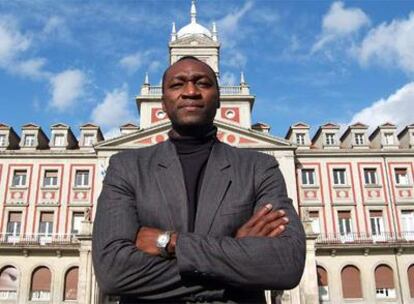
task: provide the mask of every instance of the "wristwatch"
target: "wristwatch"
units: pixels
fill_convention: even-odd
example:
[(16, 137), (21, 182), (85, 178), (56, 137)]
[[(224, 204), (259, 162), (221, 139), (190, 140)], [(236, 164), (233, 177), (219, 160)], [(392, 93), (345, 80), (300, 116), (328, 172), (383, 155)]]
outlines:
[(171, 254), (168, 252), (167, 247), (170, 242), (173, 231), (165, 231), (159, 235), (156, 241), (156, 247), (159, 248), (161, 256), (166, 258), (171, 257)]

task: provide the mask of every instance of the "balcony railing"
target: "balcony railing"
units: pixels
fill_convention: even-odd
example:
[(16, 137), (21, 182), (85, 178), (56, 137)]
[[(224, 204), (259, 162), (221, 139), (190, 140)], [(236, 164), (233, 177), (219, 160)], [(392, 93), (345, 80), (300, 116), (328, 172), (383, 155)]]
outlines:
[(16, 246), (35, 245), (41, 246), (56, 245), (66, 245), (75, 244), (79, 243), (78, 239), (77, 239), (75, 234), (32, 234), (18, 235), (4, 234), (0, 234), (0, 245)]
[[(242, 87), (240, 86), (220, 86), (220, 94), (223, 95), (243, 95), (246, 94), (242, 92)], [(162, 94), (162, 87), (160, 86), (152, 86), (152, 85), (147, 87), (142, 91), (142, 95), (151, 96), (161, 96)]]
[(398, 234), (388, 232), (384, 232), (380, 234), (375, 235), (364, 233), (350, 233), (342, 235), (340, 234), (320, 234), (316, 240), (317, 244), (325, 245), (336, 244), (350, 243), (357, 244), (365, 244), (388, 243), (401, 243), (414, 242), (414, 231), (410, 231), (404, 232)]

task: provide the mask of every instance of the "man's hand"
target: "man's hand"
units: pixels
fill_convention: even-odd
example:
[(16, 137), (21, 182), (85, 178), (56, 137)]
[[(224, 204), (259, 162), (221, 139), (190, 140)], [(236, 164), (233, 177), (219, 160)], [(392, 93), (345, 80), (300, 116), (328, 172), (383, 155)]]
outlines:
[(238, 229), (235, 238), (240, 238), (250, 236), (256, 237), (260, 236), (275, 237), (281, 234), (284, 230), (289, 221), (287, 217), (285, 217), (285, 212), (281, 210), (272, 211), (272, 204), (267, 204), (253, 215), (245, 224)]
[[(160, 229), (147, 227), (141, 227), (138, 232), (135, 243), (137, 248), (143, 252), (155, 256), (161, 256), (160, 251), (156, 244), (158, 236), (164, 232)], [(175, 246), (177, 237), (177, 233), (172, 233), (170, 242), (168, 245), (167, 250), (170, 254), (175, 255)]]

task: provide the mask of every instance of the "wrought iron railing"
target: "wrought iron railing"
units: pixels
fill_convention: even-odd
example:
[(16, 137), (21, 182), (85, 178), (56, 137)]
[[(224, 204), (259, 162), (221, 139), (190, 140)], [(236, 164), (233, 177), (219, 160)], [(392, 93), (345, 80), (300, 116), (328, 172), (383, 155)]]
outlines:
[(389, 232), (384, 232), (376, 235), (365, 233), (354, 233), (342, 234), (338, 233), (334, 234), (320, 234), (316, 241), (319, 244), (339, 244), (343, 243), (368, 244), (383, 243), (410, 242), (414, 242), (414, 231), (406, 231), (398, 234)]
[(0, 234), (0, 245), (20, 245), (18, 246), (25, 245), (51, 245), (58, 244), (56, 245), (70, 244), (74, 244), (79, 243), (78, 239), (77, 239), (75, 234), (29, 234), (15, 235), (5, 233), (7, 234)]

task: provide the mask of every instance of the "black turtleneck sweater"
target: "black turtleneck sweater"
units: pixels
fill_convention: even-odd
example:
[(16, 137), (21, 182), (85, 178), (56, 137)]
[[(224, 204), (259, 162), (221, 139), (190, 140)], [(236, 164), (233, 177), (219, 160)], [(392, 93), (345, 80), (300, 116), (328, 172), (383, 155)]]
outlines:
[(210, 130), (204, 134), (196, 136), (183, 136), (179, 134), (172, 129), (168, 134), (171, 141), (175, 146), (179, 157), (183, 172), (187, 195), (188, 221), (188, 231), (193, 233), (198, 201), (205, 170), (208, 159), (212, 148), (215, 142), (217, 141), (216, 134), (217, 129), (213, 125)]

